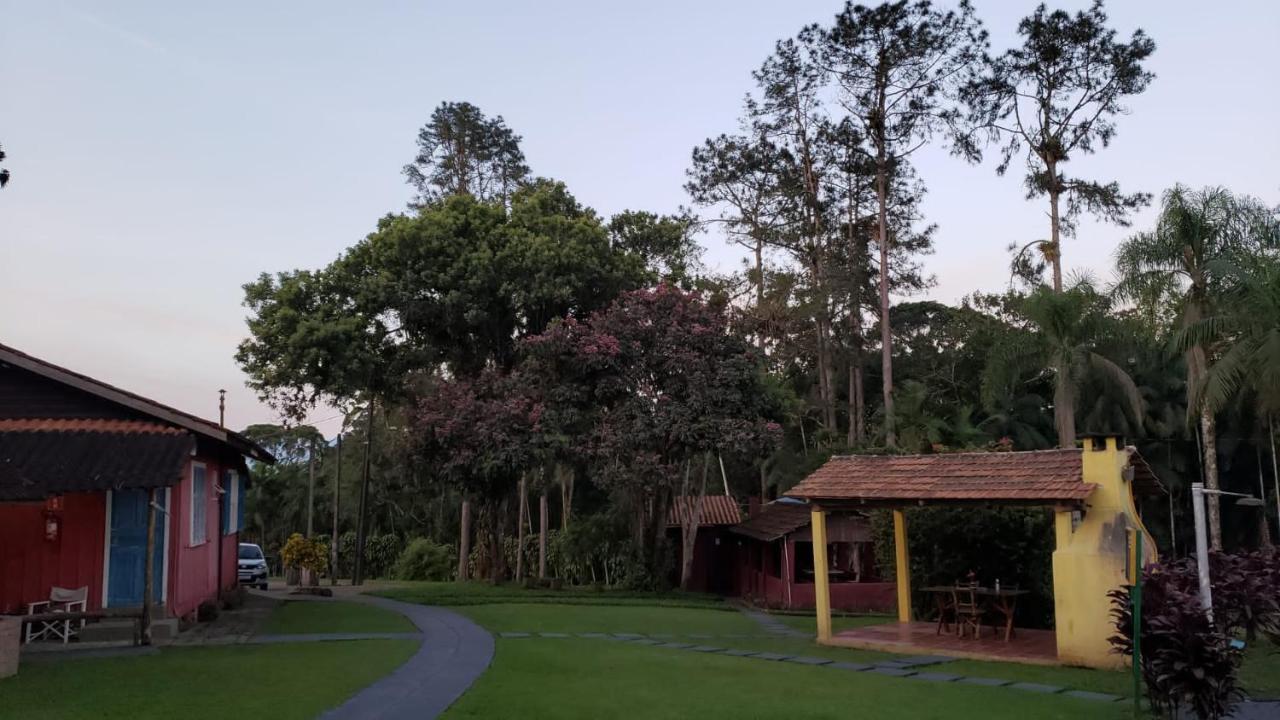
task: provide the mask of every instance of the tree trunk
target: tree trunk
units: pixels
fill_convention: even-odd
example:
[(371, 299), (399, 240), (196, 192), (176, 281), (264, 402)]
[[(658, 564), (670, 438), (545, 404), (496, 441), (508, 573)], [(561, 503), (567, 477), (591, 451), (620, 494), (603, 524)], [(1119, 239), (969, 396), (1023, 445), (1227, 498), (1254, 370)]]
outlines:
[(539, 556), (538, 577), (542, 579), (547, 577), (546, 568), (547, 548), (549, 513), (547, 492), (545, 486), (540, 494), (539, 503), (539, 515), (540, 519), (539, 530)]
[(518, 486), (519, 495), (517, 521), (518, 522), (515, 579), (518, 582), (524, 579), (524, 558), (525, 518), (527, 503), (527, 490), (525, 477), (522, 473)]
[(491, 521), (492, 541), (490, 550), (491, 564), (491, 571), (490, 576), (491, 582), (495, 585), (499, 584), (506, 576), (506, 560), (504, 543), (508, 513), (508, 499), (503, 498), (491, 514)]
[(767, 460), (761, 459), (759, 466), (760, 494), (760, 500), (761, 504), (767, 501), (767, 495), (768, 477), (766, 465)]
[(865, 404), (862, 369), (863, 355), (863, 343), (860, 313), (856, 307), (851, 307), (849, 316), (850, 352), (848, 359), (848, 398), (847, 403), (848, 421), (847, 444), (851, 447), (861, 447), (865, 441), (865, 423), (864, 414)]
[(884, 426), (886, 447), (895, 448), (897, 439), (896, 434), (893, 397), (892, 356), (892, 334), (890, 322), (889, 277), (889, 240), (887, 212), (887, 170), (885, 154), (882, 145), (878, 152), (877, 165), (877, 181), (879, 252), (880, 265), (879, 272), (879, 295), (882, 355), (882, 389), (884, 409)]
[(1051, 231), (1048, 255), (1052, 265), (1052, 278), (1054, 293), (1061, 293), (1063, 289), (1060, 242), (1061, 238), (1060, 199), (1061, 192), (1057, 186), (1056, 162), (1046, 162), (1046, 171), (1050, 179), (1050, 187), (1049, 191)]
[(370, 481), (371, 463), (371, 456), (373, 448), (373, 437), (374, 417), (376, 410), (376, 403), (371, 400), (368, 409), (361, 486), (358, 500), (357, 523), (357, 532), (352, 585), (362, 585), (364, 578), (364, 555), (366, 535), (366, 522), (367, 500)]
[(1066, 449), (1076, 448), (1076, 431), (1074, 415), (1074, 401), (1064, 360), (1060, 358), (1055, 371), (1054, 398), (1054, 419), (1058, 437), (1058, 447)]
[(342, 462), (342, 434), (340, 429), (337, 436), (337, 455), (335, 463), (335, 476), (333, 488), (333, 504), (332, 531), (330, 545), (330, 585), (336, 585), (339, 565), (339, 534), (340, 489)]
[[(1200, 417), (1200, 428), (1204, 446), (1203, 457), (1206, 489), (1218, 490), (1220, 486), (1218, 469), (1216, 437), (1216, 421), (1211, 409), (1204, 403)], [(1215, 493), (1206, 493), (1207, 512), (1211, 550), (1222, 551), (1221, 511), (1220, 496)]]
[(688, 493), (690, 464), (687, 460), (681, 500), (686, 503), (686, 512), (682, 518), (682, 565), (680, 585), (682, 590), (688, 591), (691, 584), (697, 534), (700, 523), (703, 499), (706, 494), (707, 477), (710, 461), (709, 454), (704, 454), (701, 481), (696, 496), (690, 497)]
[(468, 577), (468, 567), (471, 550), (471, 509), (469, 499), (464, 498), (461, 507), (460, 533), (457, 578), (459, 582), (467, 581)]
[(306, 523), (306, 536), (308, 540), (314, 537), (314, 504), (315, 482), (315, 467), (314, 458), (316, 447), (314, 440), (309, 444), (308, 451), (308, 485), (307, 500)]
[(561, 464), (557, 464), (556, 471), (559, 477), (559, 481), (561, 488), (561, 497), (562, 511), (561, 528), (565, 529), (569, 527), (571, 515), (574, 479), (574, 472), (571, 467), (567, 467)]

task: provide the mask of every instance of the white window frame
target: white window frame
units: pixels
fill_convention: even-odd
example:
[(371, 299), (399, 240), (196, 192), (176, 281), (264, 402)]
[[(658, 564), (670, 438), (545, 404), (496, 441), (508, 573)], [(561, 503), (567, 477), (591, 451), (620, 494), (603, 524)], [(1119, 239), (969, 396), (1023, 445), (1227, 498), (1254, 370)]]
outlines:
[[(189, 547), (196, 547), (208, 543), (208, 502), (210, 487), (207, 468), (204, 463), (193, 462), (192, 467), (188, 507)], [(203, 488), (203, 497), (198, 508), (196, 500), (197, 468), (202, 476)], [(201, 518), (201, 535), (197, 540), (197, 518)]]
[(223, 530), (224, 537), (240, 532), (239, 521), (239, 507), (242, 500), (240, 496), (240, 473), (233, 469), (229, 469), (224, 472), (224, 490), (226, 494), (227, 516), (227, 522)]

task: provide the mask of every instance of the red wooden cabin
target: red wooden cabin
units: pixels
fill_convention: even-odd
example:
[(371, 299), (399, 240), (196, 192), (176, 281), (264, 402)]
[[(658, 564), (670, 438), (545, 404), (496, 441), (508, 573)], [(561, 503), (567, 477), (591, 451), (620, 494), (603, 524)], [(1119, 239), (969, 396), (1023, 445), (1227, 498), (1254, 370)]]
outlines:
[(243, 523), (243, 499), (248, 477), (247, 459), (273, 463), (271, 455), (246, 438), (219, 425), (0, 345), (0, 613), (24, 613), (27, 603), (48, 598), (52, 586), (89, 588), (88, 609), (142, 606), (148, 502), (152, 490), (156, 491), (157, 507), (154, 601), (170, 617), (190, 617), (201, 604), (236, 586), (238, 532)]
[[(815, 591), (810, 511), (807, 505), (786, 501), (777, 501), (764, 506), (756, 515), (731, 528), (736, 537), (736, 593), (756, 604), (779, 609), (814, 609)], [(828, 518), (827, 530), (831, 608), (835, 610), (862, 612), (891, 612), (895, 606), (895, 583), (882, 581), (876, 572), (869, 521), (864, 515), (850, 514)]]

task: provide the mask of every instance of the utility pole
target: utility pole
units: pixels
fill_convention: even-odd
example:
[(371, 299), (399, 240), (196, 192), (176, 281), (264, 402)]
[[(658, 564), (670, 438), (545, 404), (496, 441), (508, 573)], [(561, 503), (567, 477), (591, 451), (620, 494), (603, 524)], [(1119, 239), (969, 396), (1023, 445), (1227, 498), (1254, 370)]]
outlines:
[(314, 503), (315, 481), (315, 460), (316, 442), (312, 438), (308, 448), (308, 483), (307, 506), (307, 525), (306, 538), (311, 539), (314, 534)]
[(371, 456), (373, 443), (373, 436), (374, 416), (376, 409), (376, 402), (371, 397), (368, 407), (362, 476), (358, 502), (357, 532), (352, 585), (362, 585), (364, 578), (364, 553), (365, 545), (367, 497), (370, 479)]
[(330, 575), (331, 585), (336, 585), (339, 560), (339, 526), (340, 488), (342, 464), (342, 431), (340, 427), (337, 437), (337, 451), (335, 477), (333, 485), (333, 507), (332, 532), (330, 546)]

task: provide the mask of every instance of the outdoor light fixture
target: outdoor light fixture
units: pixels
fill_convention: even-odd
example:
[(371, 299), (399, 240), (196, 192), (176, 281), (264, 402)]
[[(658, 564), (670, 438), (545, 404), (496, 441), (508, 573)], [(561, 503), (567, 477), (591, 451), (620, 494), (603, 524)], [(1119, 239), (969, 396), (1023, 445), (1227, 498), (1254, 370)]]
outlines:
[(1208, 489), (1201, 483), (1192, 483), (1193, 512), (1195, 527), (1197, 564), (1200, 592), (1200, 603), (1211, 623), (1213, 616), (1208, 557), (1208, 545), (1205, 515), (1204, 495), (1230, 496), (1237, 497), (1236, 505), (1243, 507), (1261, 507), (1265, 504), (1263, 500), (1247, 494)]

